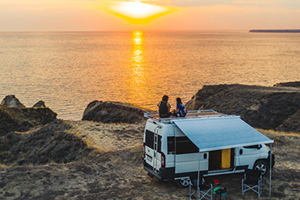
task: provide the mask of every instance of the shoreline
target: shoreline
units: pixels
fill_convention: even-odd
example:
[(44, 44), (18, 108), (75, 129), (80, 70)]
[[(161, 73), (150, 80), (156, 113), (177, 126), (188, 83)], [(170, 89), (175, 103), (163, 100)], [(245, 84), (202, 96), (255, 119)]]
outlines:
[(252, 29), (248, 32), (266, 33), (300, 33), (300, 29)]

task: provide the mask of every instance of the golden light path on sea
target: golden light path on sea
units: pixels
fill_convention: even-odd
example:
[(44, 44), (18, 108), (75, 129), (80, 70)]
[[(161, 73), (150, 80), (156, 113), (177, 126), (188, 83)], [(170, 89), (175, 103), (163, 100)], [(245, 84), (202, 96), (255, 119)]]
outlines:
[(143, 42), (144, 40), (142, 31), (133, 31), (132, 34), (132, 48), (130, 64), (129, 68), (130, 72), (130, 76), (128, 80), (127, 81), (128, 87), (128, 91), (131, 97), (131, 98), (136, 99), (143, 98), (144, 95), (140, 95), (145, 92), (146, 88), (146, 75), (145, 68), (144, 51)]

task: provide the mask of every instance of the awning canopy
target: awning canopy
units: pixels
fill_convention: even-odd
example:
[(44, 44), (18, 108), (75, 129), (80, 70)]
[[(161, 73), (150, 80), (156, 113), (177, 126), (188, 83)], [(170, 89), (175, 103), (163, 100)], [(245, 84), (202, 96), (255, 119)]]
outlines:
[(196, 119), (174, 120), (174, 122), (183, 133), (198, 147), (200, 152), (212, 151), (217, 150), (233, 148), (243, 146), (257, 145), (262, 143), (267, 144), (273, 143), (274, 141), (265, 136), (253, 128), (245, 122), (238, 116), (223, 116), (221, 117), (216, 117)]

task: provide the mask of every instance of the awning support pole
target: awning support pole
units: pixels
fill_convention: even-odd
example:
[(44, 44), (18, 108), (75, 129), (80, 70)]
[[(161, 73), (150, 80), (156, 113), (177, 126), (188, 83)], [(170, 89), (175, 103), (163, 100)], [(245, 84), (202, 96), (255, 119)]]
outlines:
[(200, 194), (201, 189), (200, 186), (201, 188), (200, 183), (200, 160), (201, 156), (200, 149), (199, 150), (199, 161), (198, 168), (197, 183), (197, 198), (198, 196), (200, 200), (200, 196), (201, 192)]
[(272, 171), (271, 173), (272, 169), (272, 142), (270, 145), (270, 162), (269, 169), (270, 167), (269, 171), (270, 169), (269, 173), (270, 171), (269, 176), (269, 180), (270, 178), (269, 183), (269, 197), (271, 197), (271, 177)]

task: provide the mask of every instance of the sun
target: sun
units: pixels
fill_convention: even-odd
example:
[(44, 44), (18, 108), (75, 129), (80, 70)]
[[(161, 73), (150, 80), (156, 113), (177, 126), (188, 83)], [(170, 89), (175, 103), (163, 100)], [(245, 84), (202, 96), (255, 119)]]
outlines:
[(137, 1), (116, 2), (109, 7), (109, 12), (133, 24), (146, 24), (159, 17), (169, 14), (178, 10), (177, 8), (172, 7), (168, 6), (164, 6), (146, 3), (136, 0)]

